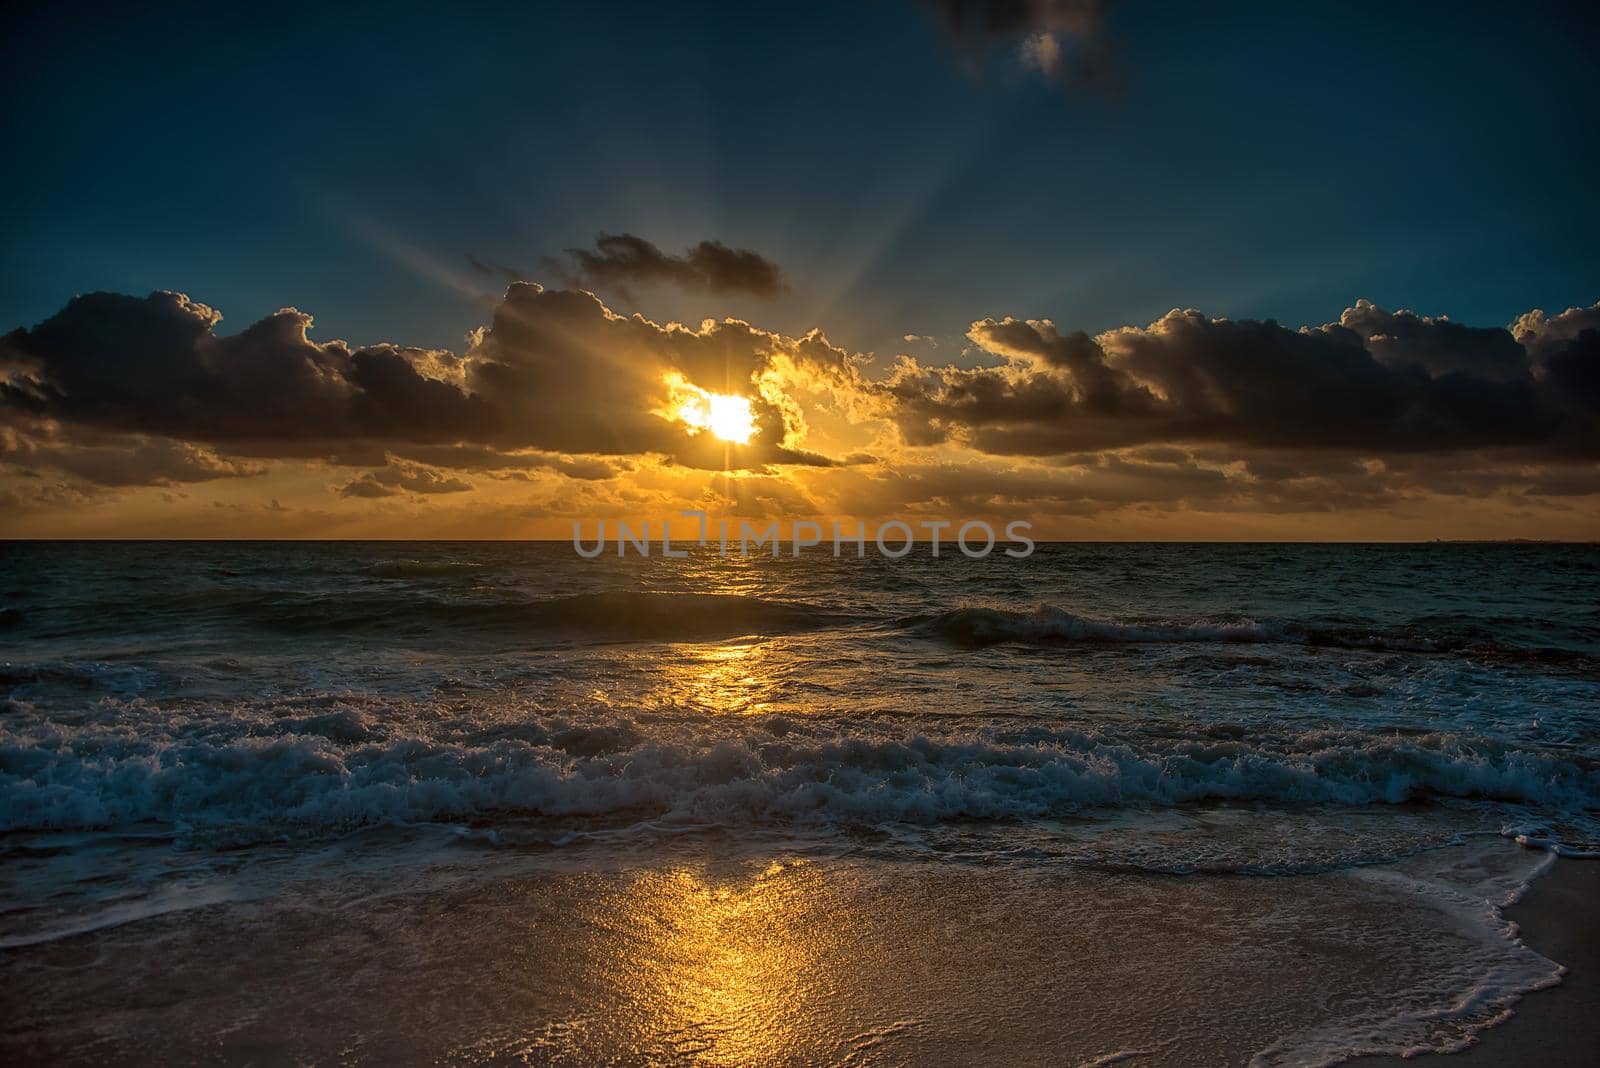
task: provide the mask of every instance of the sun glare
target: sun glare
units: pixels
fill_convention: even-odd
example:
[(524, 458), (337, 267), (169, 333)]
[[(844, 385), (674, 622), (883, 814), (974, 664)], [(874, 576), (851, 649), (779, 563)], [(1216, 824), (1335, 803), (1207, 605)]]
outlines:
[(676, 418), (687, 426), (691, 433), (708, 432), (714, 437), (730, 443), (747, 444), (754, 435), (757, 429), (750, 399), (739, 395), (711, 393), (681, 379), (671, 382), (675, 392), (682, 398), (675, 411)]

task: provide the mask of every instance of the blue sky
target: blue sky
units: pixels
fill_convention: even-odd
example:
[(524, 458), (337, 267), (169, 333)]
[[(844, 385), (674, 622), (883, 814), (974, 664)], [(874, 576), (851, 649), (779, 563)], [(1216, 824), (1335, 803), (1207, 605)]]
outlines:
[(855, 5), (526, 5), (516, 10), (394, 6), (338, 11), (174, 9), (168, 18), (60, 10), (14, 15), (4, 52), (10, 76), (0, 326), (34, 324), (80, 291), (178, 289), (221, 310), (234, 331), (286, 304), (315, 314), (318, 337), (455, 347), (486, 315), (472, 294), (498, 285), (468, 268), (468, 254), (539, 272), (542, 258), (611, 230), (636, 233), (671, 251), (708, 237), (757, 250), (783, 266), (792, 290), (779, 300), (646, 289), (612, 304), (659, 318), (743, 317), (789, 333), (820, 325), (843, 347), (891, 354), (906, 332), (935, 335), (950, 356), (968, 322), (986, 316), (1046, 317), (1088, 331), (1151, 320), (1173, 306), (1294, 323), (1327, 321), (1357, 298), (1496, 325), (1526, 310), (1593, 303), (1600, 287), (1600, 222), (1591, 188), (1600, 158), (1600, 72), (1593, 51), (1595, 20), (1576, 5), (1348, 5), (1115, 5), (1105, 25), (1121, 88), (1061, 86), (1024, 69), (1007, 42), (977, 72), (925, 6), (887, 1)]

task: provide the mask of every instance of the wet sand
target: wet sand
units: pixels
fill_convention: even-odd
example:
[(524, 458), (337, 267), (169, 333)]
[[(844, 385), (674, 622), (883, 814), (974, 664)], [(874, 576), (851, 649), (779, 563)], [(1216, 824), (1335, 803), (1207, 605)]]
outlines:
[(1527, 995), (1515, 1008), (1513, 1016), (1507, 1022), (1483, 1032), (1471, 1048), (1452, 1055), (1426, 1055), (1415, 1058), (1362, 1058), (1351, 1063), (1363, 1068), (1388, 1068), (1399, 1065), (1450, 1068), (1477, 1066), (1538, 1066), (1542, 1068), (1589, 1068), (1600, 1056), (1600, 861), (1563, 859), (1533, 884), (1523, 899), (1503, 913), (1518, 925), (1525, 944), (1568, 968), (1560, 985)]
[[(708, 842), (636, 853), (458, 857), (463, 863), (413, 863), (252, 889), (251, 896), (0, 952), (0, 984), (9, 1008), (0, 1057), (18, 1063), (348, 1063), (1043, 1064), (1130, 1063), (1296, 1064), (1319, 1059), (1391, 1018), (1446, 1007), (1480, 975), (1536, 974), (1549, 963), (1477, 928), (1468, 913), (1442, 908), (1402, 866), (1280, 878), (1148, 874), (797, 853)], [(1429, 855), (1423, 878), (1519, 877), (1538, 857), (1493, 843), (1485, 850)], [(1448, 1020), (1445, 1039), (1471, 1025)]]

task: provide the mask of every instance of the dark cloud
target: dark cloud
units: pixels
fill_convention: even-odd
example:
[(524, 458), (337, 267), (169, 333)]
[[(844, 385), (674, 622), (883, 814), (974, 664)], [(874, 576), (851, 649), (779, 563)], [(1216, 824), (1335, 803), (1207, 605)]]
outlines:
[(1007, 54), (1011, 61), (1057, 82), (1112, 90), (1123, 83), (1122, 65), (1105, 24), (1107, 0), (923, 0), (960, 52), (967, 67), (980, 72), (998, 52)]
[(777, 297), (789, 289), (779, 266), (752, 250), (732, 248), (718, 241), (704, 240), (679, 255), (668, 254), (649, 241), (631, 234), (600, 234), (593, 249), (567, 248), (568, 263), (551, 262), (551, 266), (572, 286), (602, 289), (626, 296), (632, 286), (670, 285), (702, 292), (725, 295), (747, 295), (765, 298)]
[(467, 492), (473, 488), (471, 483), (435, 470), (417, 465), (397, 462), (376, 470), (364, 473), (336, 489), (339, 495), (345, 497), (379, 498), (408, 493), (429, 495)]
[(1551, 385), (1557, 396), (1563, 398), (1570, 412), (1577, 418), (1600, 419), (1600, 302), (1588, 308), (1570, 308), (1556, 316), (1547, 318), (1542, 311), (1535, 310), (1520, 317), (1512, 326), (1511, 331), (1530, 354), (1535, 374)]
[(30, 330), (17, 329), (0, 341), (15, 363), (27, 368), (0, 381), (0, 402), (17, 411), (102, 429), (216, 443), (314, 438), (324, 440), (420, 436), (420, 440), (451, 440), (473, 432), (493, 416), (482, 402), (446, 379), (458, 361), (450, 354), (383, 346), (352, 350), (340, 341), (317, 345), (306, 338), (312, 317), (291, 308), (282, 309), (234, 336), (217, 336), (218, 312), (183, 295), (163, 292), (140, 298), (100, 292), (74, 298), (61, 312)]
[(1388, 312), (1366, 300), (1358, 300), (1354, 307), (1344, 310), (1338, 324), (1358, 334), (1373, 357), (1387, 366), (1401, 370), (1411, 364), (1433, 377), (1458, 373), (1492, 381), (1512, 383), (1528, 380), (1531, 371), (1528, 353), (1510, 330), (1499, 328), (1475, 328), (1454, 323), (1446, 317), (1425, 317), (1408, 311)]
[(835, 510), (847, 514), (891, 513), (948, 519), (961, 516), (1008, 515), (1086, 517), (1128, 509), (1267, 515), (1330, 514), (1352, 510), (1425, 515), (1437, 507), (1441, 496), (1562, 510), (1563, 499), (1600, 494), (1600, 471), (1593, 465), (1529, 465), (1515, 459), (1484, 454), (1440, 456), (1413, 454), (1390, 461), (1372, 461), (1341, 454), (1260, 452), (1241, 455), (1232, 450), (1162, 447), (1083, 455), (1047, 462), (900, 458), (850, 476), (829, 490)]
[[(817, 332), (795, 340), (762, 331), (740, 320), (706, 321), (697, 329), (613, 314), (593, 294), (575, 290), (546, 290), (530, 283), (510, 287), (490, 326), (466, 358), (465, 386), (478, 396), (489, 398), (502, 428), (490, 441), (503, 447), (533, 447), (560, 452), (614, 455), (657, 453), (691, 466), (711, 468), (773, 464), (828, 465), (829, 459), (787, 445), (796, 415), (756, 389), (754, 379), (780, 361), (820, 376), (846, 377), (852, 373), (852, 357)], [(707, 435), (692, 435), (672, 419), (673, 397), (666, 380), (674, 374), (699, 389), (748, 397), (758, 430), (750, 445), (729, 447)]]
[[(467, 492), (470, 478), (556, 478), (583, 494), (657, 456), (672, 467), (735, 472), (756, 510), (780, 501), (778, 464), (819, 469), (798, 493), (836, 493), (839, 510), (867, 512), (869, 502), (970, 511), (1027, 501), (1067, 515), (1160, 500), (1219, 510), (1306, 511), (1338, 507), (1390, 507), (1423, 492), (1561, 499), (1600, 490), (1600, 306), (1520, 317), (1509, 329), (1477, 328), (1359, 302), (1330, 324), (1302, 329), (1174, 311), (1146, 327), (1126, 327), (1093, 337), (1040, 320), (982, 319), (967, 334), (991, 366), (930, 367), (904, 356), (885, 379), (864, 380), (860, 360), (817, 332), (788, 338), (730, 318), (689, 327), (616, 314), (591, 293), (515, 282), (463, 353), (309, 340), (310, 316), (285, 308), (235, 335), (218, 335), (216, 311), (178, 294), (80, 296), (46, 322), (0, 339), (0, 461), (15, 473), (43, 472), (101, 486), (189, 483), (259, 474), (266, 459), (312, 460), (369, 469), (335, 487), (350, 498)], [(883, 447), (837, 459), (805, 448), (805, 397), (832, 402), (836, 419), (869, 424), (848, 448), (872, 442), (872, 419), (886, 419), (912, 451)], [(685, 399), (707, 391), (745, 396), (758, 431), (748, 446), (695, 434), (674, 416)], [(992, 455), (970, 464), (916, 464), (917, 448), (948, 444)]]
[(1397, 499), (1390, 484), (1348, 482), (1333, 477), (1282, 482), (1262, 480), (1237, 470), (1212, 465), (1199, 456), (1181, 453), (1161, 462), (1110, 453), (1077, 458), (1071, 465), (998, 467), (992, 461), (897, 463), (848, 489), (842, 496), (844, 509), (867, 507), (875, 498), (907, 513), (945, 517), (1002, 514), (1087, 516), (1137, 505), (1173, 510), (1293, 512), (1326, 511), (1342, 507), (1374, 507)]
[(33, 477), (11, 488), (0, 492), (0, 512), (8, 516), (32, 512), (42, 512), (57, 509), (72, 509), (92, 502), (98, 491), (91, 487), (60, 480), (45, 480)]
[(1061, 334), (1050, 321), (982, 320), (968, 334), (978, 348), (1005, 361), (999, 367), (928, 369), (905, 357), (882, 388), (888, 412), (908, 444), (925, 445), (956, 439), (989, 453), (1041, 456), (1160, 443), (1221, 443), (1240, 449), (1343, 449), (1374, 455), (1512, 448), (1545, 458), (1600, 456), (1595, 378), (1600, 362), (1600, 336), (1567, 320), (1556, 326), (1529, 319), (1519, 336), (1506, 329), (1477, 329), (1359, 303), (1334, 324), (1291, 331), (1273, 322), (1210, 319), (1194, 311), (1174, 311), (1146, 328), (1127, 327), (1092, 338), (1080, 333)]
[(530, 280), (530, 275), (514, 267), (504, 265), (491, 260), (483, 260), (469, 253), (466, 257), (470, 266), (478, 273), (500, 279), (507, 283)]
[(23, 468), (43, 468), (61, 472), (100, 486), (171, 485), (259, 475), (265, 471), (265, 466), (222, 456), (207, 447), (165, 438), (89, 435), (84, 440), (70, 440), (37, 426), (31, 434), (17, 427), (0, 428), (0, 462)]
[[(465, 354), (384, 345), (353, 349), (341, 341), (311, 342), (311, 316), (288, 307), (229, 337), (217, 334), (220, 313), (179, 293), (158, 293), (143, 299), (104, 292), (78, 297), (44, 323), (0, 337), (0, 404), (10, 419), (57, 423), (83, 433), (153, 439), (199, 444), (237, 456), (330, 459), (358, 465), (381, 464), (387, 453), (471, 446), (460, 458), (507, 466), (504, 456), (546, 451), (565, 457), (536, 463), (576, 478), (606, 477), (610, 467), (572, 457), (656, 453), (678, 463), (710, 468), (795, 464), (827, 466), (832, 460), (789, 444), (798, 429), (799, 412), (758, 380), (779, 368), (844, 381), (855, 373), (853, 359), (818, 333), (788, 339), (731, 319), (689, 328), (614, 314), (590, 293), (514, 283)], [(751, 444), (730, 446), (691, 432), (673, 417), (672, 380), (694, 388), (748, 396), (759, 431)]]
[(340, 496), (348, 498), (379, 498), (399, 495), (402, 491), (396, 488), (385, 485), (363, 475), (336, 489)]
[(501, 475), (511, 472), (525, 472), (533, 470), (552, 470), (571, 478), (586, 481), (605, 481), (632, 469), (633, 465), (626, 461), (593, 457), (574, 457), (542, 452), (502, 452), (491, 447), (470, 445), (428, 446), (403, 446), (396, 451), (400, 457), (440, 467), (467, 469)]

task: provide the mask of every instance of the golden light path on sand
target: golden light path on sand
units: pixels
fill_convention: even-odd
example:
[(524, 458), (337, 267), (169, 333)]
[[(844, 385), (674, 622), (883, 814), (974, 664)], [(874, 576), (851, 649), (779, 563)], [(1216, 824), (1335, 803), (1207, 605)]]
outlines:
[(647, 1018), (647, 1026), (674, 1055), (707, 1064), (774, 1064), (800, 1045), (806, 1014), (828, 998), (823, 984), (840, 949), (833, 944), (835, 929), (814, 924), (815, 875), (805, 867), (774, 862), (753, 878), (714, 883), (687, 868), (645, 873), (626, 892), (627, 911), (623, 919), (638, 940), (636, 952), (624, 964), (639, 999), (630, 1008)]

